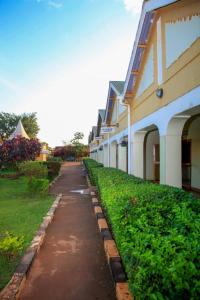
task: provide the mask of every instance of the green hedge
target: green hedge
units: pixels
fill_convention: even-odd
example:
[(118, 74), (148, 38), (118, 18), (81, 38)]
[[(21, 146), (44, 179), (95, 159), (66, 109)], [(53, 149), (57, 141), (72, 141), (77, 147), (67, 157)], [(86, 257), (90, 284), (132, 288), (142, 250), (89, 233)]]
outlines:
[[(127, 174), (121, 171), (110, 168), (92, 168), (93, 176), (98, 187), (101, 200), (106, 212), (128, 276), (129, 286), (130, 290), (136, 299), (200, 299), (200, 293), (200, 221), (199, 217), (200, 207), (199, 199), (197, 199), (190, 194), (180, 189), (162, 185), (154, 184)], [(91, 165), (88, 160), (86, 166)]]
[(88, 158), (84, 158), (83, 161), (84, 164), (88, 172), (89, 177), (92, 185), (95, 185), (96, 183), (95, 169), (101, 167), (103, 167), (103, 164), (99, 163), (92, 159)]

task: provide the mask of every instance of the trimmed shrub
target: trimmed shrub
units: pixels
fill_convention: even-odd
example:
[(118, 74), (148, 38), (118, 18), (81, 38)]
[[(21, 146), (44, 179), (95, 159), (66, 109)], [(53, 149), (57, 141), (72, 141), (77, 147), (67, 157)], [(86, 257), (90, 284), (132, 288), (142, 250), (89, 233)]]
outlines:
[(156, 184), (128, 175), (121, 171), (115, 169), (105, 168), (95, 168), (93, 171), (99, 191), (102, 203), (107, 215), (126, 270), (128, 278), (130, 290), (136, 299), (200, 299), (200, 245), (200, 221), (199, 217), (200, 207), (199, 199), (196, 198), (191, 194), (177, 188)]
[(89, 177), (92, 185), (96, 185), (97, 184), (96, 179), (95, 170), (96, 168), (100, 168), (103, 167), (103, 164), (99, 163), (92, 159), (88, 158), (84, 158), (83, 160), (84, 166), (85, 164), (86, 169), (88, 172)]
[(47, 179), (40, 179), (33, 177), (32, 177), (30, 181), (29, 179), (28, 186), (28, 190), (31, 194), (35, 195), (33, 194), (39, 194), (44, 195), (48, 194), (49, 186), (49, 180)]
[(48, 176), (49, 178), (53, 178), (57, 176), (58, 176), (61, 166), (61, 162), (59, 161), (48, 161), (47, 160), (46, 165), (48, 169)]
[(6, 257), (6, 258), (11, 259), (15, 257), (21, 252), (23, 248), (24, 239), (25, 238), (16, 236), (8, 232), (6, 232), (4, 237), (1, 239), (0, 240), (0, 254)]
[(32, 177), (41, 178), (46, 178), (48, 173), (47, 166), (44, 165), (44, 164), (37, 161), (29, 161), (21, 163), (18, 166), (19, 171), (24, 175), (30, 178)]

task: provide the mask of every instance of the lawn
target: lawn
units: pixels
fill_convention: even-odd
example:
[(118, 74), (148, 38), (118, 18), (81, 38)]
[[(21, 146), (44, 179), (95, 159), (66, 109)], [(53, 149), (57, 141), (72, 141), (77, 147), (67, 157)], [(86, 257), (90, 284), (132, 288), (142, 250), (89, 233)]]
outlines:
[(19, 256), (11, 261), (9, 261), (0, 254), (0, 289), (2, 289), (11, 277), (23, 253), (29, 244), (42, 221), (43, 216), (46, 214), (54, 199), (52, 196), (47, 196), (43, 197), (39, 196), (30, 196), (27, 191), (26, 186), (26, 178), (22, 177), (16, 180), (6, 179), (0, 178), (0, 236), (7, 231), (15, 235), (24, 237), (23, 251), (19, 255)]

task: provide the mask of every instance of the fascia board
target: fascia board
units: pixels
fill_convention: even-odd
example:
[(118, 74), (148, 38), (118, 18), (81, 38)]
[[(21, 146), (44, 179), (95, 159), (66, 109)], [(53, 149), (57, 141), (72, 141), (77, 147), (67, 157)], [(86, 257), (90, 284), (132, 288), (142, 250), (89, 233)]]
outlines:
[(168, 5), (177, 2), (181, 0), (149, 0), (149, 1), (145, 3), (142, 9), (141, 16), (140, 18), (138, 27), (131, 56), (129, 65), (125, 81), (124, 90), (122, 94), (122, 100), (124, 103), (125, 94), (128, 86), (128, 82), (131, 74), (132, 67), (136, 52), (138, 44), (138, 43), (142, 29), (146, 13), (157, 9)]

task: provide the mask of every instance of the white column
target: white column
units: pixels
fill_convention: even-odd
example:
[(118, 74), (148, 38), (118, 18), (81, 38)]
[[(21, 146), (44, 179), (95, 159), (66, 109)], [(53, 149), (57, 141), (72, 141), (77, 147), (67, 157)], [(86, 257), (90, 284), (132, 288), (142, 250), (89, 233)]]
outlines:
[(170, 120), (167, 129), (166, 134), (161, 134), (160, 139), (160, 183), (181, 188), (182, 186), (182, 132), (185, 122), (188, 120), (189, 116), (177, 116)]
[(118, 168), (125, 172), (127, 172), (127, 149), (126, 147), (122, 147), (119, 143), (118, 150)]
[(137, 177), (144, 178), (144, 142), (145, 136), (147, 132), (145, 131), (139, 131), (135, 133), (134, 132), (133, 139), (133, 152), (132, 150), (133, 156), (132, 154), (133, 160), (133, 175)]
[(110, 148), (110, 167), (116, 168), (116, 146), (117, 148), (116, 142), (112, 142), (114, 143), (111, 143)]

